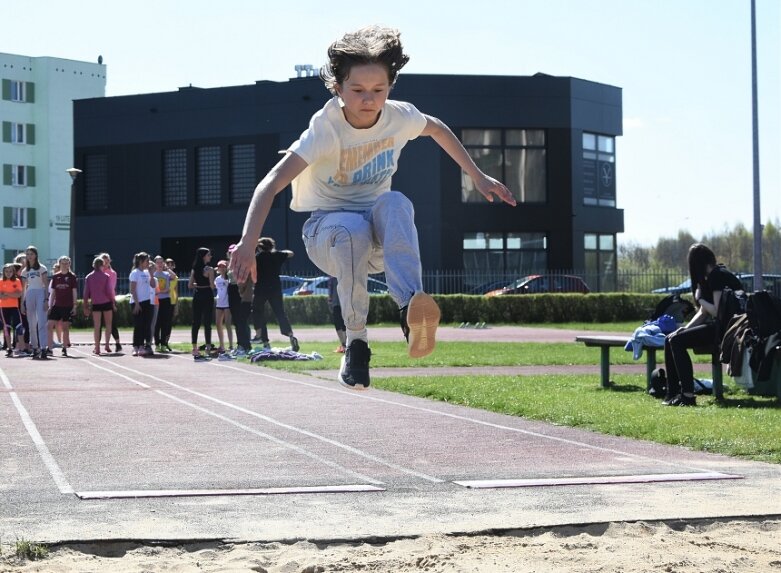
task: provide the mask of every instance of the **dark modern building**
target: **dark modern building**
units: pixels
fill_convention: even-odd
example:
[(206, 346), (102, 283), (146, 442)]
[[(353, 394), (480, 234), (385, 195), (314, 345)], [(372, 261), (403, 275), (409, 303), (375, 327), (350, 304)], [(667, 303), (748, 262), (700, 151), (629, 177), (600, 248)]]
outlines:
[[(518, 274), (548, 270), (572, 270), (599, 277), (597, 288), (610, 288), (615, 270), (616, 234), (623, 231), (623, 210), (616, 208), (616, 168), (615, 137), (622, 134), (622, 96), (620, 88), (578, 79), (540, 74), (529, 77), (418, 75), (402, 73), (391, 97), (412, 102), (423, 112), (440, 118), (452, 128), (484, 171), (505, 182), (518, 200), (517, 208), (486, 202), (462, 175), (459, 168), (429, 137), (411, 141), (403, 152), (392, 186), (408, 195), (415, 205), (424, 268)], [(207, 89), (183, 88), (176, 92), (80, 100), (74, 103), (75, 137), (75, 165), (84, 171), (76, 183), (75, 236), (77, 264), (83, 270), (96, 252), (109, 251), (120, 270), (129, 265), (133, 253), (144, 250), (176, 259), (180, 269), (189, 269), (196, 247), (209, 246), (220, 256), (239, 237), (248, 202), (258, 181), (279, 160), (279, 153), (299, 137), (311, 117), (330, 96), (319, 79), (308, 77), (281, 82), (260, 81), (253, 85)], [(278, 195), (263, 234), (275, 237), (279, 246), (301, 254), (291, 260), (289, 272), (313, 270), (305, 254), (299, 232), (308, 214), (289, 211), (290, 188)]]

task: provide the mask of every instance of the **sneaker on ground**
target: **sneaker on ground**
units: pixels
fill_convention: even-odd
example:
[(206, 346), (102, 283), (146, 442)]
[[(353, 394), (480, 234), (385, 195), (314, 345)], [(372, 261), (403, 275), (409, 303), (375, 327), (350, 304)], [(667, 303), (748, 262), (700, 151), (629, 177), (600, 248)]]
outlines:
[(253, 342), (261, 342), (262, 340), (262, 339), (261, 335), (257, 335), (253, 337), (252, 337), (250, 341)]
[(227, 353), (223, 353), (219, 354), (218, 359), (220, 361), (230, 361), (235, 360), (235, 358), (229, 354)]
[(44, 360), (48, 360), (51, 353), (50, 349), (45, 348), (41, 350), (40, 355), (40, 359)]
[(294, 335), (290, 335), (289, 339), (290, 341), (292, 351), (297, 352), (299, 351), (300, 347), (299, 343), (297, 339)]
[(371, 351), (366, 342), (362, 340), (353, 340), (346, 350), (341, 362), (341, 367), (338, 376), (339, 382), (345, 387), (357, 390), (366, 390), (370, 385), (369, 364), (371, 356)]
[(232, 355), (237, 358), (243, 357), (246, 357), (248, 353), (245, 349), (241, 348), (237, 348)]
[(207, 356), (203, 356), (205, 355), (198, 354), (193, 356), (195, 362), (206, 362), (211, 360), (212, 359)]
[(120, 352), (122, 350), (122, 346), (118, 341), (115, 345), (115, 350), (116, 352)]
[(59, 348), (63, 346), (62, 343), (55, 341), (52, 343), (52, 347), (55, 348)]
[(436, 342), (435, 338), (441, 315), (439, 307), (429, 293), (419, 292), (412, 297), (408, 306), (401, 309), (400, 319), (402, 330), (408, 342), (408, 355), (413, 358), (420, 358), (428, 355), (434, 350)]
[(693, 396), (687, 396), (680, 394), (670, 399), (666, 399), (661, 403), (666, 406), (680, 406), (684, 407), (691, 406), (696, 406), (696, 398)]

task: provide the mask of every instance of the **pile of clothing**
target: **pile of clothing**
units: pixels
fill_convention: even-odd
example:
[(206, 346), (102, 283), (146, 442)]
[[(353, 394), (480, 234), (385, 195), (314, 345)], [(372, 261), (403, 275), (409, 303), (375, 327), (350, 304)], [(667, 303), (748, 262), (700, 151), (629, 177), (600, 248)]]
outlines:
[(728, 365), (728, 374), (734, 378), (737, 384), (753, 394), (781, 397), (781, 299), (766, 291), (759, 291), (749, 295), (745, 313), (736, 315), (730, 319), (721, 343), (721, 362)]

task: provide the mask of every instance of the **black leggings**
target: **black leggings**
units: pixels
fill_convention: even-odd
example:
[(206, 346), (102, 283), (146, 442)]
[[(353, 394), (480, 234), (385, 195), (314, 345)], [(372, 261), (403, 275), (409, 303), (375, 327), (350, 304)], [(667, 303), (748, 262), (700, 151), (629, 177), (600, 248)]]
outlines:
[(213, 320), (214, 305), (214, 301), (211, 289), (200, 289), (195, 291), (195, 294), (192, 300), (192, 320), (191, 341), (193, 345), (197, 344), (199, 330), (202, 324), (204, 327), (205, 341), (207, 345), (211, 346), (211, 328)]
[(172, 323), (174, 307), (171, 303), (170, 298), (158, 298), (158, 317), (156, 322), (154, 334), (155, 344), (159, 345), (162, 344), (168, 345), (172, 328)]
[(149, 300), (140, 302), (141, 311), (137, 314), (133, 314), (134, 325), (133, 338), (133, 346), (136, 348), (147, 346), (151, 346), (151, 339), (150, 339), (153, 310), (154, 310)]
[(236, 332), (237, 346), (249, 352), (251, 348), (249, 325), (249, 316), (251, 307), (251, 303), (242, 303), (237, 284), (229, 284), (228, 289), (229, 308), (231, 313), (232, 321)]
[(667, 398), (672, 398), (681, 393), (694, 394), (694, 378), (692, 361), (687, 349), (715, 347), (715, 324), (709, 323), (686, 329), (681, 329), (667, 336), (665, 340), (665, 367), (667, 371)]
[(255, 329), (260, 331), (262, 341), (265, 342), (269, 341), (267, 327), (264, 313), (265, 311), (265, 302), (269, 303), (276, 318), (282, 335), (289, 336), (293, 334), (292, 328), (289, 322), (284, 309), (283, 296), (281, 291), (258, 291), (256, 290), (253, 297), (252, 308)]

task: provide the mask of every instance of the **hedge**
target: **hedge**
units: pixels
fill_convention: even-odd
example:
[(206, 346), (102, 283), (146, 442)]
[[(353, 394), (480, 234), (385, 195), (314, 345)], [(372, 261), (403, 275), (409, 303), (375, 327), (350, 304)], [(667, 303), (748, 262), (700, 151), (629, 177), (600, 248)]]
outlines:
[[(629, 293), (593, 293), (588, 295), (576, 294), (552, 294), (516, 295), (489, 297), (478, 295), (433, 295), (442, 312), (442, 323), (476, 322), (516, 324), (535, 323), (641, 321), (646, 319), (664, 295)], [(287, 315), (292, 324), (332, 324), (326, 296), (314, 295), (302, 297), (285, 297), (284, 302)], [(368, 323), (394, 323), (398, 321), (398, 307), (388, 295), (371, 295)], [(182, 296), (179, 300), (174, 325), (190, 325), (192, 319), (191, 298)], [(132, 316), (127, 299), (118, 301), (117, 316), (118, 327), (132, 326)], [(81, 300), (78, 305), (74, 326), (82, 327), (91, 326), (91, 319), (83, 316), (81, 309)], [(272, 313), (267, 307), (266, 316), (270, 323), (276, 323)]]

